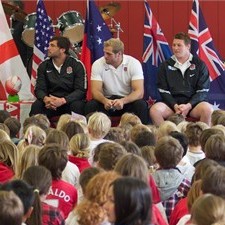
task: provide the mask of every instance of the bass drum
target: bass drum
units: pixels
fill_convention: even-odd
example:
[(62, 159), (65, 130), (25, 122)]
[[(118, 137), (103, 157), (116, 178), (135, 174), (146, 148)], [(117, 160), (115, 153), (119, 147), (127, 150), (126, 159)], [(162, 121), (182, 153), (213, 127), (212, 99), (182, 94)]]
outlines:
[(61, 31), (63, 36), (67, 37), (70, 39), (71, 43), (75, 44), (80, 42), (83, 40), (84, 32), (84, 22), (79, 12), (75, 11), (69, 11), (64, 13), (57, 19), (58, 21), (58, 27), (59, 27)]
[[(22, 39), (24, 43), (30, 47), (34, 48), (32, 47), (34, 46), (35, 32), (35, 25), (37, 16), (35, 12), (31, 14), (28, 14), (25, 19), (24, 30), (22, 33)], [(52, 27), (52, 21), (50, 17), (48, 17), (50, 21)]]

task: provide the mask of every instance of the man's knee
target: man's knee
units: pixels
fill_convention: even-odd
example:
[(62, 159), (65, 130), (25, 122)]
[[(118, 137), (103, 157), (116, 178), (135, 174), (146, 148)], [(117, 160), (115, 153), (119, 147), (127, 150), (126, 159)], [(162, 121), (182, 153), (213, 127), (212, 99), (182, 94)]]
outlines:
[(29, 116), (35, 115), (41, 113), (43, 113), (45, 106), (43, 101), (36, 99), (34, 103), (32, 104), (30, 114), (29, 112)]
[(85, 108), (86, 102), (82, 100), (78, 100), (80, 101), (74, 101), (70, 104), (70, 108), (71, 112), (74, 112), (79, 114), (84, 115), (85, 111)]
[(198, 114), (200, 117), (202, 114), (206, 114), (211, 115), (213, 111), (213, 108), (211, 104), (207, 102), (201, 102), (199, 103), (195, 106), (193, 110), (194, 114)]
[(148, 124), (149, 122), (148, 110), (148, 106), (146, 102), (147, 101), (141, 100), (137, 100), (133, 102), (131, 107), (129, 111), (135, 113), (141, 120), (143, 124)]
[(166, 108), (168, 108), (164, 103), (160, 102), (153, 104), (150, 109), (150, 115), (152, 116), (153, 115), (154, 117), (155, 114), (159, 115), (160, 114), (161, 115)]
[(87, 102), (85, 106), (85, 115), (86, 115), (93, 112), (99, 111), (99, 104), (101, 104), (97, 101), (95, 100), (91, 100)]

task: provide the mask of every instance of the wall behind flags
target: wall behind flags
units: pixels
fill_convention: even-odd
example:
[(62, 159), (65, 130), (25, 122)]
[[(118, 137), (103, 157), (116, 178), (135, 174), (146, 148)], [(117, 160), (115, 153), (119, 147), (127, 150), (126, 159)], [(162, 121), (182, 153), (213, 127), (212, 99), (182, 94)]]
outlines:
[[(141, 60), (143, 48), (143, 34), (144, 12), (144, 5), (142, 0), (136, 1), (131, 0), (127, 1), (115, 0), (115, 2), (119, 2), (122, 8), (115, 14), (114, 19), (121, 24), (121, 27), (124, 32), (119, 34), (121, 39), (125, 44), (125, 52)], [(148, 1), (153, 13), (170, 45), (174, 34), (180, 31), (187, 32), (192, 5), (192, 0), (185, 1), (171, 0), (163, 1), (150, 0)], [(221, 56), (222, 59), (225, 59), (225, 47), (224, 43), (225, 39), (225, 24), (224, 20), (225, 0), (212, 1), (204, 0), (199, 3), (210, 31), (216, 47)], [(80, 1), (68, 0), (70, 1), (63, 0), (59, 1), (59, 0), (52, 1), (48, 0), (44, 0), (45, 6), (48, 14), (53, 21), (54, 26), (57, 24), (57, 19), (64, 13), (75, 10), (81, 13), (83, 19), (85, 19), (86, 9), (86, 0)], [(30, 14), (36, 11), (36, 1), (24, 0), (25, 8), (26, 13)], [(105, 1), (96, 1), (97, 6), (103, 6), (113, 1), (103, 0)], [(110, 20), (106, 20), (106, 24), (110, 24)], [(59, 32), (57, 28), (55, 32)]]

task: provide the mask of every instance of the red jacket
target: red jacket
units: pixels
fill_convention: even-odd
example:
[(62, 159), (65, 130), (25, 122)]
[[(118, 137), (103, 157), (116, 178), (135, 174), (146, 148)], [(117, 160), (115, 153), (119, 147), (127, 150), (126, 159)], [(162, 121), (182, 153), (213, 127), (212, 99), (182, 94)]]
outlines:
[(5, 164), (1, 162), (0, 163), (0, 183), (4, 183), (10, 180), (14, 177), (14, 170), (13, 172), (12, 168), (9, 167)]
[(69, 155), (69, 161), (73, 163), (79, 168), (80, 172), (81, 172), (85, 169), (91, 167), (91, 165), (89, 163), (87, 158), (81, 158), (71, 155)]

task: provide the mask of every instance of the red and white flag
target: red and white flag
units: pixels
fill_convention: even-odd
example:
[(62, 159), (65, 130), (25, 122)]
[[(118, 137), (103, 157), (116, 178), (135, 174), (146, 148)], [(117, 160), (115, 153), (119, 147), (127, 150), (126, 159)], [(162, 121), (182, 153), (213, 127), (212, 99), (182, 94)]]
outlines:
[(32, 100), (34, 96), (33, 95), (30, 91), (30, 87), (31, 83), (25, 67), (24, 66), (22, 62), (22, 60), (18, 52), (17, 48), (10, 31), (6, 18), (1, 1), (0, 2), (0, 91), (2, 100), (6, 100), (7, 98), (7, 94), (5, 90), (5, 81), (11, 76), (19, 76), (22, 82), (22, 86), (21, 89), (18, 94), (20, 98), (20, 100)]

